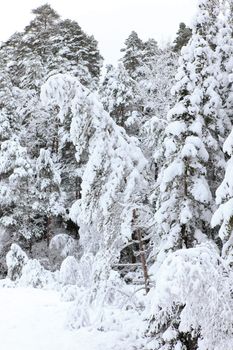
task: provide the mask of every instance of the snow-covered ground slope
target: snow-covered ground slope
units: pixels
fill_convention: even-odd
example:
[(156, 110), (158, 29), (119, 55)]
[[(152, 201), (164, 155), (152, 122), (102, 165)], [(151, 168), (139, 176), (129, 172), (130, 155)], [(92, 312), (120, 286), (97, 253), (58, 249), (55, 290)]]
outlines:
[[(61, 302), (59, 293), (52, 291), (47, 291), (30, 288), (0, 288), (0, 328), (1, 350), (96, 350), (123, 349), (126, 344), (122, 342), (122, 348), (118, 348), (122, 340), (122, 334), (119, 332), (103, 332), (86, 328), (78, 330), (71, 330), (66, 327), (67, 312), (72, 303), (68, 302)], [(127, 349), (132, 349), (128, 346)]]

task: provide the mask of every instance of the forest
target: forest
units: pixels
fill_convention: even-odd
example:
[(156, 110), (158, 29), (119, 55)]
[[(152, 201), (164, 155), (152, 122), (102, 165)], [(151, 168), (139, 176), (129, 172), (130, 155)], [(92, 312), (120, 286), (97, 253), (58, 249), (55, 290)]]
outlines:
[[(144, 42), (133, 30), (122, 44), (121, 58), (116, 66), (105, 65), (95, 37), (84, 32), (76, 21), (64, 19), (47, 3), (32, 10), (34, 18), (22, 32), (17, 32), (0, 45), (0, 300), (5, 292), (20, 294), (25, 288), (57, 294), (66, 305), (65, 327), (73, 337), (88, 329), (87, 336), (97, 343), (89, 346), (91, 350), (233, 350), (233, 66), (233, 0), (197, 0), (197, 10), (191, 26), (180, 23), (175, 40), (161, 48), (153, 37)], [(75, 338), (75, 343), (67, 345), (40, 347), (41, 350), (89, 350), (88, 345), (78, 345), (81, 340)], [(26, 350), (30, 348), (9, 347), (5, 345), (1, 350)], [(102, 345), (98, 344), (98, 336), (104, 337)]]

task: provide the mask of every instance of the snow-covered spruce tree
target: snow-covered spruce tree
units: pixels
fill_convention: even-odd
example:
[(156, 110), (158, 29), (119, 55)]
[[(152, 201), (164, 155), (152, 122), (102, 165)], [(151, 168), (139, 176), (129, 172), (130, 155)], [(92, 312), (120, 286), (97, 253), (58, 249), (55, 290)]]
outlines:
[[(199, 159), (201, 165), (197, 167), (205, 180), (208, 190), (208, 195), (204, 200), (204, 208), (198, 206), (201, 214), (196, 217), (200, 219), (201, 226), (193, 224), (193, 227), (199, 227), (200, 230), (210, 236), (210, 218), (213, 202), (210, 191), (213, 193), (220, 180), (220, 176), (223, 171), (224, 158), (222, 153), (218, 126), (221, 122), (222, 108), (221, 98), (218, 93), (218, 83), (214, 69), (218, 67), (214, 55), (215, 52), (207, 41), (207, 37), (214, 40), (210, 34), (215, 33), (215, 21), (213, 24), (212, 14), (217, 12), (216, 2), (206, 1), (199, 1), (199, 10), (194, 24), (192, 37), (188, 44), (182, 51), (182, 55), (180, 59), (180, 67), (176, 76), (177, 82), (172, 90), (176, 97), (177, 103), (174, 109), (169, 112), (168, 119), (171, 123), (175, 122), (173, 126), (168, 125), (165, 134), (164, 145), (160, 154), (165, 157), (164, 165), (159, 177), (160, 193), (160, 197), (166, 196), (166, 187), (171, 191), (169, 184), (171, 180), (164, 178), (177, 155), (182, 158), (182, 150), (186, 143), (186, 138), (192, 135), (199, 138), (201, 143), (197, 148), (197, 153), (192, 154)], [(156, 205), (159, 209), (157, 213), (164, 210), (162, 208), (164, 200), (160, 198)], [(187, 169), (188, 173), (188, 181), (191, 192), (192, 190), (192, 182)], [(184, 175), (180, 170), (179, 175), (171, 172), (171, 178)], [(190, 162), (185, 155), (184, 158), (185, 162), (190, 166)], [(199, 174), (197, 177), (199, 182), (202, 177)], [(190, 174), (196, 176), (195, 172), (192, 170)], [(171, 188), (176, 188), (173, 181)], [(167, 232), (171, 231), (168, 224)], [(214, 25), (214, 29), (211, 31), (211, 25)], [(199, 199), (194, 197), (194, 203)], [(179, 205), (184, 206), (182, 200)], [(178, 220), (174, 220), (175, 227)], [(202, 196), (205, 193), (200, 190)], [(168, 216), (171, 214), (166, 210)], [(158, 219), (160, 222), (161, 218), (159, 215)], [(204, 215), (204, 222), (201, 220)], [(174, 128), (177, 124), (178, 128)], [(161, 185), (163, 189), (161, 192)]]
[[(192, 261), (192, 248), (199, 250), (198, 245), (205, 242), (212, 238), (210, 223), (214, 203), (212, 198), (211, 190), (214, 191), (221, 175), (223, 157), (220, 149), (219, 130), (218, 126), (222, 108), (221, 99), (218, 93), (218, 83), (215, 70), (217, 66), (215, 54), (216, 21), (219, 10), (219, 5), (216, 1), (200, 0), (198, 4), (198, 13), (192, 29), (192, 36), (187, 46), (182, 49), (181, 57), (179, 62), (180, 66), (176, 77), (177, 81), (173, 89), (176, 99), (176, 104), (168, 114), (168, 123), (165, 132), (161, 155), (165, 159), (159, 174), (157, 183), (155, 225), (156, 236), (154, 238), (154, 258), (156, 262), (152, 270), (160, 274), (164, 261), (175, 256), (177, 250), (184, 249), (187, 256), (183, 261)], [(171, 299), (167, 305), (165, 295), (158, 298), (159, 286), (157, 285), (151, 292), (151, 298), (156, 298), (156, 307), (150, 314), (149, 333), (157, 338), (157, 342), (153, 349), (207, 349), (200, 344), (210, 341), (209, 347), (215, 349), (214, 339), (209, 339), (204, 323), (208, 324), (208, 314), (201, 324), (201, 322), (194, 321), (183, 327), (183, 314), (189, 302), (189, 298), (199, 294), (194, 288), (191, 296), (187, 295), (185, 300), (176, 300), (175, 296), (171, 294)], [(220, 315), (217, 322), (224, 328), (220, 336), (227, 339), (226, 323), (229, 327), (231, 321), (227, 315), (223, 322)], [(181, 272), (185, 281), (177, 295), (181, 293), (187, 281), (185, 277), (186, 273)], [(213, 263), (213, 271), (219, 269), (215, 265), (220, 258), (216, 258)], [(190, 312), (197, 313), (196, 305), (192, 302), (192, 308)], [(221, 306), (221, 316), (225, 311), (225, 302)], [(225, 282), (219, 270), (219, 279)], [(211, 248), (209, 252), (210, 258), (213, 253)], [(163, 317), (158, 317), (157, 309)], [(165, 337), (165, 330), (169, 330), (167, 335)], [(222, 299), (217, 290), (218, 298)], [(183, 253), (179, 250), (178, 255)], [(164, 281), (164, 286), (168, 282)], [(170, 332), (171, 328), (175, 332)], [(224, 266), (220, 268), (224, 270)]]
[(51, 231), (52, 219), (60, 215), (63, 215), (65, 210), (64, 205), (64, 193), (62, 193), (60, 188), (61, 178), (60, 173), (59, 164), (57, 164), (57, 158), (56, 154), (50, 152), (50, 150), (41, 149), (40, 154), (37, 160), (36, 165), (36, 178), (35, 185), (37, 193), (38, 202), (34, 203), (34, 207), (40, 215), (46, 221), (47, 227), (46, 233), (47, 243), (48, 245), (52, 235)]
[(0, 194), (0, 203), (1, 217), (0, 222), (4, 227), (8, 228), (11, 233), (19, 238), (18, 234), (21, 233), (26, 239), (30, 239), (32, 232), (29, 232), (32, 228), (31, 204), (32, 204), (30, 200), (33, 196), (30, 190), (30, 186), (32, 183), (32, 177), (33, 173), (31, 161), (26, 148), (21, 146), (16, 135), (12, 135), (12, 137), (7, 140), (1, 142), (0, 149), (0, 159), (1, 163), (0, 170), (1, 187)]
[(196, 21), (194, 24), (193, 33), (199, 35), (201, 39), (205, 41), (205, 47), (203, 51), (203, 58), (202, 65), (196, 68), (199, 70), (199, 74), (202, 80), (201, 87), (203, 94), (202, 101), (202, 110), (201, 112), (204, 118), (206, 127), (210, 135), (210, 136), (204, 139), (210, 158), (208, 163), (207, 176), (212, 195), (214, 194), (222, 179), (224, 172), (225, 163), (222, 148), (223, 143), (226, 134), (226, 130), (229, 130), (229, 120), (226, 112), (224, 108), (224, 97), (222, 96), (220, 80), (219, 77), (223, 74), (219, 62), (219, 58), (217, 50), (219, 46), (218, 40), (220, 9), (220, 2), (215, 0), (199, 0), (199, 10)]
[(33, 167), (32, 162), (28, 153), (27, 148), (22, 145), (19, 135), (21, 124), (21, 119), (17, 112), (18, 102), (21, 97), (21, 90), (14, 87), (11, 81), (9, 72), (10, 68), (6, 63), (5, 53), (1, 58), (0, 62), (0, 118), (1, 122), (0, 133), (0, 156), (1, 160), (0, 181), (0, 199), (1, 225), (4, 226), (9, 237), (9, 243), (12, 237), (18, 240), (20, 232), (27, 241), (31, 236), (31, 231), (33, 224), (31, 212), (31, 201), (33, 197), (31, 190)]
[[(58, 75), (50, 78), (42, 88), (41, 97), (46, 105), (57, 105), (61, 108), (58, 117), (64, 118), (69, 107), (72, 113), (71, 130), (71, 137), (76, 149), (76, 159), (82, 166), (81, 198), (72, 205), (70, 216), (79, 225), (80, 241), (86, 254), (91, 253), (95, 255), (95, 263), (90, 273), (93, 277), (92, 293), (88, 295), (90, 301), (96, 302), (96, 293), (105, 303), (106, 294), (110, 290), (106, 290), (113, 265), (118, 262), (121, 252), (125, 245), (129, 243), (136, 228), (143, 228), (148, 220), (146, 199), (147, 193), (146, 170), (147, 163), (142, 153), (132, 139), (128, 137), (123, 128), (119, 128), (105, 111), (95, 95), (85, 88), (75, 79), (67, 75)], [(136, 209), (137, 218), (133, 217)]]
[(202, 239), (209, 225), (211, 214), (210, 209), (212, 198), (207, 179), (207, 166), (209, 158), (208, 152), (204, 143), (204, 138), (209, 137), (203, 116), (201, 116), (200, 111), (202, 107), (202, 94), (201, 87), (196, 85), (200, 80), (198, 72), (195, 72), (195, 66), (202, 60), (197, 50), (193, 50), (199, 42), (193, 40), (189, 47), (184, 51), (180, 60), (180, 66), (176, 84), (173, 89), (176, 99), (176, 105), (168, 112), (168, 124), (165, 130), (162, 148), (160, 156), (164, 159), (162, 167), (160, 171), (157, 184), (158, 196), (156, 199), (156, 213), (155, 218), (157, 230), (161, 236), (165, 248), (157, 247), (160, 253), (172, 250), (180, 249), (183, 247), (190, 248)]
[(233, 53), (233, 27), (232, 22), (231, 1), (224, 0), (222, 3), (222, 7), (221, 16), (219, 19), (218, 24), (219, 29), (217, 37), (217, 41), (216, 54), (220, 74), (218, 74), (217, 78), (219, 82), (219, 93), (221, 97), (222, 101), (222, 105), (223, 109), (221, 113), (224, 118), (224, 122), (219, 127), (221, 131), (221, 137), (225, 139), (230, 134), (233, 120), (232, 117), (233, 97), (232, 88), (231, 89), (232, 83), (233, 59), (232, 57)]
[[(233, 255), (232, 248), (233, 244), (232, 235), (232, 197), (233, 193), (232, 190), (233, 186), (232, 179), (232, 149), (233, 141), (232, 131), (224, 143), (223, 150), (230, 158), (227, 163), (224, 179), (216, 192), (216, 200), (218, 207), (212, 219), (212, 225), (215, 226), (221, 225), (219, 233), (223, 245), (222, 250), (222, 255), (231, 266), (233, 262)], [(222, 70), (221, 81), (221, 90), (225, 103), (224, 108), (232, 123), (232, 105), (233, 101), (232, 84), (233, 79), (232, 78), (233, 63), (232, 56), (232, 38), (233, 26), (232, 24), (233, 2), (230, 0), (222, 2), (225, 6), (225, 19), (220, 30), (218, 39), (219, 45), (218, 51)]]
[(233, 179), (232, 175), (233, 165), (233, 130), (228, 137), (224, 144), (224, 152), (226, 152), (230, 158), (227, 163), (226, 169), (225, 176), (222, 183), (219, 187), (216, 192), (216, 201), (219, 206), (217, 210), (214, 214), (212, 220), (212, 225), (214, 226), (221, 225), (219, 235), (221, 239), (223, 244), (222, 253), (223, 258), (232, 266), (233, 262)]
[[(212, 179), (208, 173), (210, 165), (216, 169), (219, 164), (213, 164), (210, 154), (219, 151), (218, 144), (215, 135), (219, 104), (219, 97), (211, 84), (215, 83), (214, 73), (209, 66), (213, 58), (213, 51), (206, 40), (206, 34), (204, 30), (213, 23), (209, 18), (208, 12), (210, 1), (199, 0), (199, 12), (194, 24), (192, 37), (187, 46), (183, 48), (175, 84), (172, 91), (176, 99), (175, 107), (169, 111), (167, 121), (161, 155), (165, 160), (158, 179), (159, 193), (157, 204), (156, 223), (162, 226), (160, 231), (169, 234), (164, 240), (174, 248), (191, 247), (202, 237), (194, 237), (198, 231), (208, 235), (208, 230), (210, 222), (212, 198), (210, 188)], [(217, 152), (218, 161), (221, 161), (221, 153)], [(174, 235), (170, 232), (174, 226)], [(170, 238), (176, 238), (173, 244)], [(187, 231), (188, 237), (182, 235)], [(174, 218), (170, 215), (174, 211)], [(216, 8), (213, 4), (213, 13)], [(174, 200), (178, 204), (174, 206)]]

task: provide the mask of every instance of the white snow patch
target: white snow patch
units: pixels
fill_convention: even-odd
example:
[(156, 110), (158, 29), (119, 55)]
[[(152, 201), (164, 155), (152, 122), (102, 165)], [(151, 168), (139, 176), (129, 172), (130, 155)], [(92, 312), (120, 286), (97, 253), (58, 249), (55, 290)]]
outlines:
[[(30, 288), (0, 288), (0, 307), (1, 311), (0, 316), (0, 329), (1, 349), (6, 350), (41, 350), (45, 349), (52, 350), (122, 350), (133, 350), (133, 347), (128, 343), (127, 339), (122, 340), (122, 332), (116, 331), (112, 331), (104, 332), (88, 328), (84, 328), (77, 330), (71, 330), (66, 327), (68, 309), (72, 306), (72, 302), (61, 302), (59, 292), (41, 290)], [(129, 320), (128, 329), (132, 324), (132, 320)], [(0, 285), (6, 284), (4, 280), (1, 280)]]

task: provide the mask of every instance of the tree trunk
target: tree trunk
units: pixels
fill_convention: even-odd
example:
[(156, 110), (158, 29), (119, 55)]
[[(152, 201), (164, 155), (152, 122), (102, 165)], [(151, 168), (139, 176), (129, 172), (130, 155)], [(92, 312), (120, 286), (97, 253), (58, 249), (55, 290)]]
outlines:
[[(141, 230), (140, 228), (136, 228), (136, 232), (135, 232), (139, 243), (139, 247), (140, 257), (143, 273), (144, 278), (144, 282), (146, 294), (150, 291), (149, 284), (149, 279), (148, 268), (146, 260), (145, 247), (144, 243), (142, 239), (142, 235)], [(137, 216), (136, 213), (136, 209), (134, 209), (133, 212), (133, 224), (135, 224)]]
[(81, 199), (81, 178), (79, 177), (78, 176), (75, 180), (75, 198), (77, 199)]
[(50, 215), (48, 218), (47, 216), (47, 233), (46, 237), (47, 247), (49, 247), (50, 240), (52, 236), (51, 227), (52, 219)]

